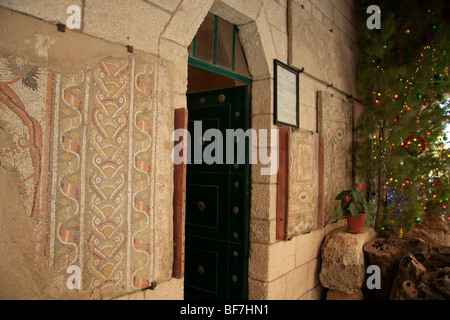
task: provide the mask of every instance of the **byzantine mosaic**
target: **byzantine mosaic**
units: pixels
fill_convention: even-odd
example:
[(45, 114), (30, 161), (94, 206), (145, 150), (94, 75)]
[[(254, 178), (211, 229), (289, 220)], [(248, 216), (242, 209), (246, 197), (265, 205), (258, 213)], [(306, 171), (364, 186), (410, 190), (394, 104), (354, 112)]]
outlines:
[(318, 196), (318, 136), (307, 132), (297, 132), (292, 134), (289, 159), (289, 206), (288, 229), (289, 238), (296, 235), (306, 233), (316, 229), (318, 209), (317, 210)]
[(132, 57), (123, 59), (107, 58), (100, 61), (92, 68), (69, 74), (57, 73), (50, 69), (31, 65), (25, 59), (10, 55), (0, 55), (0, 134), (3, 140), (9, 140), (0, 151), (0, 166), (14, 174), (16, 187), (20, 190), (25, 214), (35, 220), (34, 236), (37, 256), (48, 259), (50, 267), (60, 276), (56, 280), (64, 291), (67, 266), (79, 265), (83, 276), (83, 289), (90, 290), (94, 288), (104, 291), (129, 291), (149, 287), (153, 279), (153, 226), (152, 203), (153, 191), (151, 178), (154, 158), (153, 135), (156, 121), (155, 111), (157, 100), (154, 93), (158, 73), (162, 67), (158, 63), (149, 64)]
[[(325, 225), (334, 222), (332, 215), (332, 210), (335, 204), (335, 197), (343, 190), (351, 188), (352, 178), (352, 137), (353, 105), (328, 93), (322, 92), (322, 96), (320, 109), (322, 114), (321, 119), (321, 129), (324, 140), (324, 200), (325, 208), (324, 219)], [(306, 131), (298, 131), (291, 134), (291, 144), (289, 154), (289, 202), (288, 237), (292, 239), (293, 236), (310, 232), (317, 228), (318, 206), (318, 178), (319, 170), (318, 161), (319, 157), (318, 144), (318, 134)]]
[(352, 180), (352, 155), (351, 151), (352, 145), (352, 137), (353, 105), (335, 96), (324, 93), (322, 103), (322, 127), (324, 139), (324, 166), (325, 174), (324, 189), (325, 215), (324, 220), (325, 224), (333, 222), (332, 211), (336, 203), (335, 198), (341, 191), (351, 188)]

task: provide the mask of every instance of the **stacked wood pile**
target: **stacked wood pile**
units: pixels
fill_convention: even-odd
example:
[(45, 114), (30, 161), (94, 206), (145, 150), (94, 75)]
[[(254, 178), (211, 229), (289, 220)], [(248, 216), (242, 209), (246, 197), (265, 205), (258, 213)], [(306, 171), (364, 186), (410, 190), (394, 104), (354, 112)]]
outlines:
[(364, 248), (366, 263), (379, 266), (381, 271), (381, 289), (376, 291), (376, 299), (383, 300), (387, 299), (396, 300), (450, 300), (450, 231), (448, 225), (438, 217), (426, 217), (423, 222), (406, 235), (404, 240), (397, 237), (379, 238), (365, 244)]

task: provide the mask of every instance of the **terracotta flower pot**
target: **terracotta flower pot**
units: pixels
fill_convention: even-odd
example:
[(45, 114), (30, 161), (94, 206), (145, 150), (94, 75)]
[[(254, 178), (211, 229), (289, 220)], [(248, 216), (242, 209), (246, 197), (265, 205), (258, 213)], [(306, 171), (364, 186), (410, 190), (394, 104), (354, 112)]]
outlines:
[(347, 215), (347, 232), (356, 234), (361, 233), (364, 231), (366, 217), (366, 213), (359, 213), (355, 218), (350, 214)]

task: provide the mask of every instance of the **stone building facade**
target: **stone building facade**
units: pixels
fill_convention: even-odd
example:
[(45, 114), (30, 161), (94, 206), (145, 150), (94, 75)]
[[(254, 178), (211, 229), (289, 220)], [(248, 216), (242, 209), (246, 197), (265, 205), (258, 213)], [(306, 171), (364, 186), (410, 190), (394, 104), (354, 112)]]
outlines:
[[(299, 75), (299, 128), (290, 131), (286, 166), (274, 175), (261, 175), (262, 164), (253, 164), (246, 175), (248, 203), (240, 212), (248, 225), (243, 229), (245, 257), (239, 261), (243, 277), (225, 281), (242, 282), (242, 297), (252, 299), (320, 299), (323, 293), (318, 278), (320, 263), (319, 250), (325, 235), (344, 224), (332, 220), (331, 213), (335, 195), (352, 184), (352, 128), (359, 105), (350, 95), (356, 96), (356, 71), (357, 59), (354, 5), (352, 0), (19, 0), (0, 0), (0, 257), (0, 299), (183, 299), (185, 290), (184, 241), (185, 215), (183, 207), (177, 220), (174, 195), (186, 189), (186, 181), (178, 178), (172, 156), (176, 109), (188, 110), (188, 88), (196, 84), (189, 63), (189, 47), (208, 13), (235, 26), (248, 68), (249, 127), (256, 129), (281, 129), (274, 122), (274, 59), (304, 71)], [(282, 222), (279, 218), (279, 174), (287, 176), (287, 214)], [(79, 267), (80, 289), (68, 287), (68, 266)], [(73, 12), (67, 10), (72, 4), (79, 8), (80, 29), (68, 29)], [(286, 231), (283, 240), (276, 234), (279, 226)], [(269, 142), (265, 148), (275, 150)]]

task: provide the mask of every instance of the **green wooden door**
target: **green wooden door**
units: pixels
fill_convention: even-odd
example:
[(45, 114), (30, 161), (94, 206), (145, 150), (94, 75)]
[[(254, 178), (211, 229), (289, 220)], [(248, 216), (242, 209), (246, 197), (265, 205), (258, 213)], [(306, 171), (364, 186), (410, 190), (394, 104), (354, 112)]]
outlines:
[(191, 163), (187, 167), (186, 210), (185, 276), (185, 299), (247, 299), (248, 227), (248, 180), (249, 176), (248, 151), (245, 164), (226, 164), (225, 138), (226, 129), (236, 129), (240, 128), (245, 131), (248, 127), (248, 101), (247, 86), (220, 90), (198, 93), (188, 95), (188, 104), (189, 116), (188, 127), (191, 137), (192, 163), (195, 158), (193, 149), (195, 143), (201, 143), (203, 152), (213, 141), (203, 141), (194, 135), (194, 121), (201, 121), (202, 127), (202, 135), (207, 130), (213, 128), (219, 129), (223, 136), (223, 164)]

